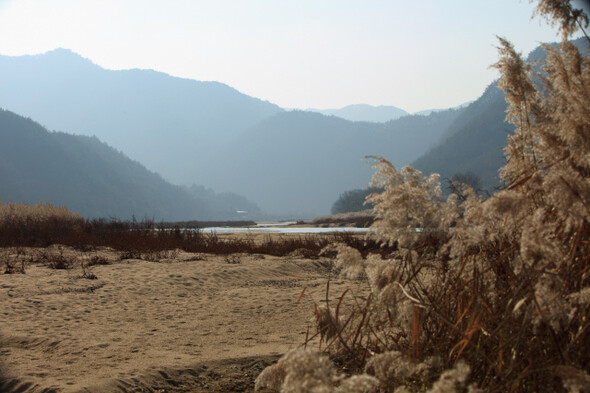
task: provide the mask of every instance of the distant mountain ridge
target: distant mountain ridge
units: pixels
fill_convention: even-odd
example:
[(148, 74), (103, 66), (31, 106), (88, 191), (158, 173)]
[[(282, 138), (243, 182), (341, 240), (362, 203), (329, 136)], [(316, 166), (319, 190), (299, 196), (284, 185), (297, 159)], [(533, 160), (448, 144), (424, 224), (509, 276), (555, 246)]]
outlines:
[(37, 123), (11, 112), (0, 109), (0, 199), (3, 203), (14, 202), (34, 203), (43, 202), (64, 206), (89, 218), (114, 217), (121, 219), (130, 219), (133, 215), (139, 219), (146, 218), (160, 220), (199, 220), (236, 218), (236, 214), (229, 206), (217, 203), (210, 195), (208, 200), (190, 194), (180, 187), (169, 184), (158, 175), (147, 170), (141, 165), (93, 137), (74, 135), (57, 132), (49, 132)]
[(405, 110), (392, 106), (373, 106), (366, 104), (354, 104), (336, 109), (307, 109), (307, 111), (316, 112), (329, 116), (334, 116), (351, 121), (378, 122), (386, 122), (397, 119), (408, 114)]
[(0, 106), (40, 122), (50, 129), (97, 137), (175, 183), (199, 183), (197, 179), (185, 180), (179, 165), (171, 161), (170, 156), (185, 160), (185, 165), (203, 169), (211, 164), (209, 154), (211, 148), (228, 140), (267, 117), (283, 110), (278, 106), (243, 94), (228, 86), (218, 82), (204, 82), (174, 77), (157, 71), (136, 69), (118, 71), (106, 70), (68, 50), (58, 49), (41, 55), (10, 57), (0, 55)]

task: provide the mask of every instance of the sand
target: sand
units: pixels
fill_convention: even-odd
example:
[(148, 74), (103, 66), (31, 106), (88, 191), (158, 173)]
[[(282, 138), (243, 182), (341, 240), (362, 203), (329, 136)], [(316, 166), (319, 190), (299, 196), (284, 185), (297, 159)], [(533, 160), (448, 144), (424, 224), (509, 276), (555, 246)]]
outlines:
[[(81, 267), (65, 270), (51, 269), (39, 263), (31, 263), (24, 274), (0, 274), (0, 371), (4, 381), (0, 388), (10, 392), (206, 392), (253, 391), (253, 381), (260, 371), (290, 349), (302, 345), (308, 332), (313, 333), (313, 303), (325, 298), (326, 283), (329, 276), (330, 260), (258, 255), (234, 255), (230, 257), (180, 252), (172, 258), (157, 261), (135, 260), (117, 260), (117, 254), (106, 250), (100, 253), (114, 262), (109, 265), (95, 265), (90, 271), (97, 279), (81, 278)], [(330, 285), (332, 294), (341, 294), (350, 283), (333, 279)], [(65, 250), (79, 260), (95, 255)], [(305, 296), (296, 304), (305, 287)]]

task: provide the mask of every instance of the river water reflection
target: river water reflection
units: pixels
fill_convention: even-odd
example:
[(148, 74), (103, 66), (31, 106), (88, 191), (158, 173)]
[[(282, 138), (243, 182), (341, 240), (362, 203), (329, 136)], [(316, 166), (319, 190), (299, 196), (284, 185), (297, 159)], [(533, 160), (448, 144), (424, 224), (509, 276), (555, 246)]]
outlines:
[(295, 234), (318, 234), (340, 232), (367, 232), (368, 228), (342, 227), (294, 227), (282, 225), (263, 224), (251, 227), (212, 227), (199, 229), (201, 232), (208, 233), (237, 233), (260, 232), (272, 233)]

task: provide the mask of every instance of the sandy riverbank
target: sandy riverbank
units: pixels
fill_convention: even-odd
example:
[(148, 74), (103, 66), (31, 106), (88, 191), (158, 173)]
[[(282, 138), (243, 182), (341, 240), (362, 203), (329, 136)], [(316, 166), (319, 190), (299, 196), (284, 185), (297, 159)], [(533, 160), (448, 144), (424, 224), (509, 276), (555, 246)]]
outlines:
[[(312, 331), (313, 302), (324, 298), (330, 263), (327, 259), (307, 259), (300, 257), (276, 257), (261, 255), (234, 255), (230, 257), (180, 252), (172, 258), (158, 261), (118, 260), (118, 254), (104, 249), (101, 254), (113, 264), (92, 266), (91, 271), (98, 279), (81, 278), (81, 267), (67, 270), (52, 269), (40, 264), (28, 265), (25, 274), (0, 274), (0, 315), (2, 320), (0, 336), (0, 358), (5, 390), (15, 392), (110, 392), (253, 391), (253, 380), (264, 366), (273, 362), (277, 356), (304, 342), (308, 328)], [(340, 294), (350, 283), (335, 281), (331, 283), (331, 293)], [(65, 250), (79, 260), (96, 254)], [(300, 303), (296, 304), (304, 287), (307, 291)]]

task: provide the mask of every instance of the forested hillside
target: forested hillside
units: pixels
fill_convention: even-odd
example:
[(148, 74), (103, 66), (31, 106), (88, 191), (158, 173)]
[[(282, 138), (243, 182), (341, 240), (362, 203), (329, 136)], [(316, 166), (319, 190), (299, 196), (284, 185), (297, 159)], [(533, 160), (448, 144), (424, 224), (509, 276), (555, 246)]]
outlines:
[(499, 185), (498, 169), (505, 163), (503, 150), (507, 137), (515, 128), (511, 125), (504, 122), (506, 106), (503, 93), (495, 83), (488, 87), (482, 96), (469, 106), (465, 110), (448, 129), (441, 143), (420, 158), (413, 162), (412, 166), (426, 173), (439, 173), (442, 179), (450, 179), (456, 174), (471, 172), (478, 176), (484, 189), (492, 190)]
[(135, 215), (138, 219), (145, 218), (160, 220), (187, 220), (235, 217), (235, 212), (215, 206), (200, 198), (191, 195), (180, 187), (169, 184), (158, 175), (93, 137), (79, 136), (58, 132), (49, 132), (37, 123), (8, 111), (0, 110), (0, 201), (34, 203), (43, 202), (64, 206), (87, 217), (112, 217), (128, 219)]
[[(448, 129), (442, 141), (435, 147), (412, 163), (414, 167), (426, 173), (439, 173), (442, 179), (451, 179), (454, 175), (472, 172), (480, 178), (482, 188), (492, 191), (500, 185), (499, 170), (506, 162), (503, 149), (506, 145), (506, 138), (514, 132), (514, 125), (505, 122), (507, 106), (504, 93), (494, 81), (485, 91), (480, 98), (468, 106)], [(527, 58), (527, 62), (544, 61), (546, 52), (540, 45)], [(581, 49), (583, 53), (588, 53), (588, 41), (584, 38), (571, 41)]]

